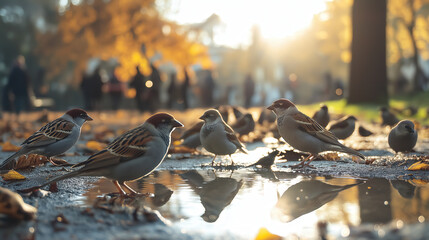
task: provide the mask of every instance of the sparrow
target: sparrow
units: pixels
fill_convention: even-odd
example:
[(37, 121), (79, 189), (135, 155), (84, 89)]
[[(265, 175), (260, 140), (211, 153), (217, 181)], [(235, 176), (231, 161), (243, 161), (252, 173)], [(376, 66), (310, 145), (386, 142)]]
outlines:
[(357, 119), (353, 116), (345, 116), (331, 125), (328, 130), (335, 135), (338, 139), (345, 139), (351, 136), (354, 132)]
[(392, 126), (396, 125), (399, 121), (398, 118), (385, 107), (381, 107), (380, 110), (380, 112), (382, 120), (382, 126), (389, 125), (387, 126)]
[(391, 130), (388, 136), (388, 143), (391, 148), (396, 152), (408, 152), (412, 151), (412, 150), (416, 144), (418, 136), (418, 132), (414, 129), (414, 125), (412, 121), (408, 120), (402, 120)]
[(280, 220), (284, 222), (289, 222), (305, 214), (313, 211), (317, 209), (336, 198), (339, 192), (363, 183), (364, 182), (360, 182), (343, 186), (332, 185), (316, 180), (311, 180), (307, 181), (302, 181), (288, 188), (278, 200), (271, 213), (272, 217)]
[(218, 110), (214, 109), (209, 109), (200, 117), (204, 122), (200, 132), (200, 139), (203, 147), (208, 151), (215, 155), (212, 161), (212, 167), (217, 156), (218, 155), (229, 155), (231, 159), (233, 165), (235, 164), (230, 156), (238, 150), (247, 153), (245, 147), (239, 140), (236, 135), (234, 131), (229, 125), (224, 122), (221, 115)]
[(286, 99), (280, 99), (272, 103), (272, 105), (267, 108), (273, 111), (277, 117), (277, 125), (280, 134), (287, 143), (294, 148), (301, 151), (310, 153), (311, 154), (299, 164), (291, 167), (300, 167), (309, 166), (309, 164), (319, 153), (327, 151), (335, 151), (342, 152), (354, 155), (364, 159), (364, 156), (358, 152), (341, 144), (335, 135), (321, 126), (315, 121), (298, 110), (292, 102)]
[[(125, 181), (132, 181), (137, 180), (151, 173), (161, 164), (165, 157), (169, 148), (171, 140), (171, 132), (177, 127), (183, 127), (183, 125), (172, 116), (166, 113), (158, 113), (153, 115), (141, 125), (124, 133), (115, 139), (104, 149), (91, 156), (85, 161), (72, 166), (72, 168), (82, 167), (78, 169), (61, 176), (56, 177), (46, 182), (39, 186), (21, 191), (31, 191), (61, 180), (78, 176), (102, 176), (111, 180), (119, 191), (122, 196), (131, 196), (140, 194), (125, 184)], [(127, 194), (122, 187), (123, 187), (131, 193)]]
[(182, 139), (182, 141), (181, 145), (191, 148), (196, 148), (200, 146), (201, 146), (200, 135), (200, 131), (204, 123), (203, 121), (200, 121), (195, 124), (189, 129), (184, 132), (181, 136), (180, 139)]
[(256, 166), (260, 165), (261, 166), (264, 168), (271, 168), (275, 160), (275, 158), (278, 154), (280, 152), (276, 149), (275, 149), (266, 156), (265, 156), (261, 158), (255, 163), (248, 166), (246, 167)]
[(60, 117), (48, 123), (25, 140), (21, 145), (22, 145), (21, 149), (2, 162), (0, 166), (0, 172), (13, 169), (16, 163), (15, 159), (24, 154), (36, 154), (43, 155), (49, 158), (63, 153), (70, 149), (77, 141), (79, 139), (82, 125), (87, 121), (93, 120), (83, 109), (71, 109)]
[(235, 132), (239, 134), (240, 136), (244, 135), (248, 135), (249, 133), (254, 131), (255, 127), (255, 122), (252, 115), (253, 114), (247, 113), (243, 115), (232, 125), (231, 126)]
[(359, 126), (358, 131), (359, 135), (365, 137), (372, 135), (373, 133), (362, 126)]
[(314, 113), (313, 117), (311, 117), (323, 127), (326, 128), (330, 120), (330, 116), (328, 111), (328, 107), (326, 105), (322, 105), (318, 111)]

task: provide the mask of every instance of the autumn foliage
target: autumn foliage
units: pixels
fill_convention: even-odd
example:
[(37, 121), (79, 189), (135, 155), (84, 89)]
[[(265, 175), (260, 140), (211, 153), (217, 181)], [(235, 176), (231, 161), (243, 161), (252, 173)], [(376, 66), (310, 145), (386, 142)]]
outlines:
[(57, 76), (68, 67), (74, 69), (75, 77), (80, 77), (80, 73), (85, 70), (89, 59), (96, 58), (103, 60), (114, 58), (119, 62), (118, 76), (121, 80), (126, 81), (135, 74), (135, 66), (139, 65), (145, 74), (150, 74), (150, 68), (145, 53), (146, 51), (148, 59), (160, 53), (162, 62), (171, 62), (181, 66), (199, 63), (204, 67), (209, 67), (211, 64), (206, 47), (188, 40), (186, 30), (174, 23), (164, 20), (156, 9), (154, 0), (114, 0), (108, 1), (96, 0), (91, 3), (84, 2), (78, 5), (72, 5), (60, 16), (57, 30), (38, 34), (38, 53), (43, 56), (43, 63), (47, 68), (49, 77)]

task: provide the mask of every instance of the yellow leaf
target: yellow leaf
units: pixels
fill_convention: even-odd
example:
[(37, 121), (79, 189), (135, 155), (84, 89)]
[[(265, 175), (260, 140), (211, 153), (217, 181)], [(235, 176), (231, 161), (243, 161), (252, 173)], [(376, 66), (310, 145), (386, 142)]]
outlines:
[(6, 173), (1, 175), (3, 179), (3, 180), (7, 181), (12, 180), (22, 180), (26, 179), (26, 177), (13, 170), (11, 170)]
[(407, 170), (414, 171), (423, 170), (427, 170), (425, 171), (429, 170), (429, 164), (427, 162), (419, 161), (421, 162), (417, 162), (411, 165)]
[(255, 236), (255, 240), (279, 240), (283, 238), (279, 236), (271, 233), (265, 228), (261, 228), (258, 233), (256, 237)]

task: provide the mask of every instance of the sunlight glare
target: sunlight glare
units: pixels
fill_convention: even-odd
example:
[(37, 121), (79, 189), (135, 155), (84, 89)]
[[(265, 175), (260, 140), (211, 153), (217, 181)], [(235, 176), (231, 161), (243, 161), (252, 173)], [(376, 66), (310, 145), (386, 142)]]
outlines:
[(217, 32), (215, 28), (215, 42), (220, 45), (237, 46), (244, 44), (249, 45), (251, 37), (251, 30), (254, 25), (259, 26), (262, 36), (266, 39), (272, 39), (276, 40), (294, 36), (301, 31), (310, 26), (315, 14), (323, 12), (326, 8), (326, 1), (316, 0), (309, 0), (305, 1), (299, 0), (269, 0), (265, 1), (247, 0), (237, 0), (233, 1), (225, 0), (208, 1), (190, 0), (172, 0), (172, 7), (171, 11), (167, 13), (167, 18), (176, 21), (180, 24), (200, 23), (204, 21), (213, 14), (218, 14), (223, 24)]

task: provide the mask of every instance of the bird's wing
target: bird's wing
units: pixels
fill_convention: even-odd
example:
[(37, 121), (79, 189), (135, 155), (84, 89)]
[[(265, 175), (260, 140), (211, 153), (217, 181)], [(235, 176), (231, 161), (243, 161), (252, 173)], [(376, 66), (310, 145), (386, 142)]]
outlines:
[(184, 132), (180, 138), (183, 139), (188, 137), (194, 134), (199, 133), (201, 129), (204, 124), (204, 121), (201, 121), (195, 124), (189, 129)]
[(141, 126), (131, 130), (118, 137), (103, 150), (93, 155), (87, 160), (78, 164), (77, 164), (72, 167), (77, 167), (84, 166), (81, 170), (85, 171), (97, 169), (115, 165), (125, 161), (131, 160), (143, 155), (147, 150), (147, 143), (151, 141), (155, 136), (151, 133), (144, 127)]
[(294, 120), (298, 123), (298, 128), (302, 131), (307, 133), (317, 138), (322, 141), (336, 145), (340, 144), (339, 143), (337, 138), (329, 131), (322, 127), (322, 126), (312, 119), (304, 114), (300, 112), (298, 113), (297, 113), (292, 116)]
[(22, 144), (31, 147), (38, 147), (50, 144), (64, 139), (70, 135), (75, 124), (67, 120), (59, 118), (47, 124), (24, 141)]
[(228, 140), (232, 142), (233, 144), (237, 146), (237, 148), (242, 149), (244, 148), (244, 145), (240, 142), (233, 129), (228, 125), (224, 123), (225, 132)]
[(340, 120), (342, 121), (339, 121), (330, 126), (330, 130), (333, 129), (342, 129), (347, 127), (348, 125), (348, 121), (344, 120)]
[(234, 129), (236, 129), (242, 127), (246, 125), (246, 120), (244, 116), (240, 117), (231, 127)]

